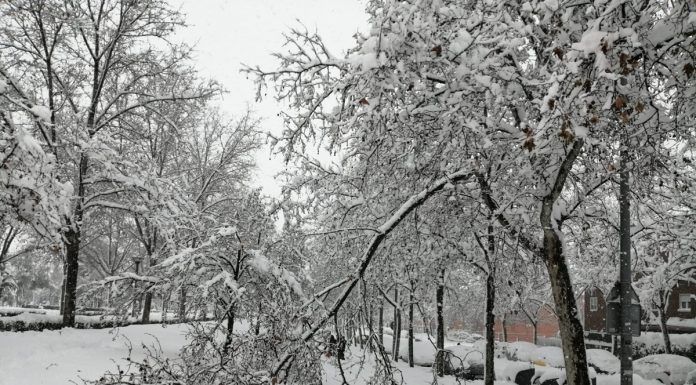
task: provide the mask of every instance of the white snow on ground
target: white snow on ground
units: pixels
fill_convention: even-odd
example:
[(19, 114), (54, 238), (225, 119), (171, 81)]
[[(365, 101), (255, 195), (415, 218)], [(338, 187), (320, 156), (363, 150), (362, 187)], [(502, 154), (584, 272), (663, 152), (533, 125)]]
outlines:
[[(136, 362), (146, 357), (146, 350), (141, 346), (156, 347), (165, 358), (176, 359), (180, 349), (186, 342), (187, 324), (165, 325), (151, 324), (147, 325), (135, 325), (111, 329), (67, 329), (52, 331), (15, 333), (11, 332), (0, 332), (0, 385), (43, 385), (82, 384), (81, 379), (99, 379), (106, 371), (115, 371), (128, 365), (126, 359), (129, 355)], [(374, 359), (371, 355), (362, 361), (362, 351), (355, 346), (348, 350), (348, 358), (343, 362), (347, 380), (353, 385), (363, 385), (371, 378), (375, 369)], [(404, 360), (397, 362), (395, 376), (398, 382), (402, 377), (405, 385), (424, 385), (433, 383), (433, 371), (431, 367), (417, 366), (411, 369)], [(509, 385), (518, 371), (533, 366), (528, 362), (496, 359), (496, 385)], [(531, 346), (518, 344), (517, 353), (532, 359), (543, 359), (548, 363), (563, 360), (557, 349), (539, 348), (530, 353)], [(340, 373), (333, 359), (323, 358), (323, 384), (342, 385)], [(416, 345), (417, 360), (432, 361), (428, 355), (435, 352), (427, 339), (422, 339)], [(462, 344), (448, 347), (458, 353), (476, 351), (478, 355), (476, 361), (483, 361), (477, 344)], [(562, 369), (550, 367), (535, 366), (537, 376), (552, 377), (564, 374)], [(618, 375), (597, 375), (597, 385), (619, 385)], [(589, 353), (590, 358), (603, 365), (612, 366), (616, 363), (603, 353)], [(694, 362), (689, 365), (670, 359), (660, 365), (676, 371), (675, 364), (688, 373)], [(438, 379), (438, 383), (443, 385), (458, 384), (453, 375)], [(635, 375), (635, 385), (659, 385), (655, 380), (644, 380)], [(467, 381), (467, 385), (482, 385), (483, 381)], [(404, 339), (401, 346), (408, 345)], [(638, 359), (635, 366), (641, 366)]]
[(149, 325), (136, 325), (112, 329), (67, 329), (52, 331), (32, 332), (0, 332), (0, 385), (56, 385), (69, 384), (73, 381), (78, 384), (82, 384), (80, 378), (97, 379), (107, 371), (115, 371), (118, 365), (127, 366), (128, 345), (132, 346), (131, 357), (135, 360), (142, 360), (146, 354), (141, 344), (149, 346), (161, 346), (163, 355), (170, 358), (176, 358), (179, 350), (185, 343), (185, 334), (188, 328), (186, 324), (168, 325), (151, 324)]

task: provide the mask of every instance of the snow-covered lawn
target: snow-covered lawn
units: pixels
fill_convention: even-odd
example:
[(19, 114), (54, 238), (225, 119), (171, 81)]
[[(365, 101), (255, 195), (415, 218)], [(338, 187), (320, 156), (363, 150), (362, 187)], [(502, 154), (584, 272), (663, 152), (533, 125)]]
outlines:
[[(175, 359), (179, 350), (186, 342), (185, 335), (189, 327), (185, 324), (167, 325), (148, 324), (150, 325), (134, 325), (111, 329), (67, 329), (52, 331), (13, 333), (15, 332), (0, 332), (0, 385), (44, 385), (82, 384), (81, 378), (96, 380), (107, 371), (116, 371), (119, 364), (123, 368), (128, 365), (129, 347), (132, 346), (131, 358), (136, 361), (145, 358), (145, 350), (141, 346), (161, 346), (163, 356)], [(350, 381), (351, 379), (368, 380), (374, 371), (374, 364), (368, 360), (361, 372), (360, 358), (360, 349), (352, 348), (349, 360), (344, 362), (344, 370), (351, 384), (364, 384), (364, 381)], [(396, 378), (403, 377), (405, 385), (431, 384), (433, 379), (432, 369), (428, 367), (409, 368), (407, 363), (402, 361), (397, 364)], [(323, 383), (329, 385), (338, 385), (342, 383), (339, 369), (328, 360), (324, 359)], [(456, 384), (454, 377), (449, 376), (437, 382), (444, 385)]]
[(12, 332), (0, 332), (0, 385), (58, 385), (75, 383), (82, 384), (80, 378), (97, 379), (107, 371), (116, 371), (117, 365), (124, 366), (128, 364), (129, 346), (132, 346), (131, 356), (135, 361), (145, 358), (145, 351), (142, 346), (161, 346), (162, 352), (166, 357), (175, 358), (186, 340), (185, 336), (188, 326), (184, 324), (166, 325), (151, 324), (149, 325), (135, 325), (112, 329), (68, 329), (49, 331), (16, 333)]
[[(186, 336), (189, 326), (185, 324), (167, 325), (150, 324), (146, 325), (134, 325), (111, 329), (67, 329), (52, 331), (14, 333), (10, 332), (0, 332), (0, 385), (43, 385), (82, 384), (82, 379), (98, 380), (106, 371), (115, 371), (128, 365), (127, 356), (138, 362), (146, 356), (146, 350), (143, 345), (160, 350), (164, 357), (176, 359), (180, 349), (186, 342)], [(497, 385), (509, 385), (517, 371), (532, 367), (530, 362), (543, 356), (549, 363), (562, 359), (561, 349), (537, 348), (532, 350), (533, 344), (510, 344), (515, 346), (516, 361), (496, 359)], [(348, 352), (348, 356), (343, 365), (349, 383), (357, 385), (365, 384), (374, 373), (375, 367), (372, 355), (362, 361), (362, 351), (354, 346)], [(424, 385), (433, 383), (433, 368), (417, 366), (410, 369), (405, 361), (396, 364), (396, 380), (403, 378), (405, 385)], [(323, 358), (324, 362), (323, 384), (342, 385), (341, 376), (334, 359)], [(599, 385), (613, 385), (619, 381), (616, 375), (597, 375)], [(416, 355), (428, 361), (428, 354), (434, 354), (433, 348), (422, 349), (427, 341), (416, 346)], [(561, 373), (562, 369), (536, 366), (537, 375), (544, 376), (553, 375), (552, 370)], [(450, 346), (452, 350), (480, 350), (476, 343)], [(456, 379), (452, 375), (437, 380), (440, 385), (457, 384)], [(652, 385), (658, 383), (637, 378), (636, 384)], [(608, 361), (606, 357), (597, 354), (596, 361)], [(483, 381), (466, 381), (471, 385), (480, 385)]]

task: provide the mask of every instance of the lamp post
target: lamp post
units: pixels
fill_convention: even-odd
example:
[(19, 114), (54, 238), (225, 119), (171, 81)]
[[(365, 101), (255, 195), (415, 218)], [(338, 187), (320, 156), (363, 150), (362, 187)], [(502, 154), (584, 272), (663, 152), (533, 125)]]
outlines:
[[(140, 310), (140, 305), (139, 296), (137, 292), (138, 287), (137, 280), (134, 280), (133, 285), (134, 292), (134, 296), (131, 317), (137, 317)], [(143, 260), (143, 257), (139, 256), (132, 257), (134, 264), (135, 275), (139, 275), (140, 271), (140, 265)]]
[(629, 165), (627, 144), (620, 150), (621, 162), (619, 176), (620, 187), (619, 200), (620, 222), (620, 272), (619, 277), (620, 297), (620, 314), (619, 321), (621, 338), (620, 357), (620, 385), (632, 385), (633, 381), (632, 348), (632, 336), (633, 332), (631, 318), (632, 295), (633, 291), (631, 283), (631, 250), (630, 207), (629, 195), (630, 191), (629, 180)]

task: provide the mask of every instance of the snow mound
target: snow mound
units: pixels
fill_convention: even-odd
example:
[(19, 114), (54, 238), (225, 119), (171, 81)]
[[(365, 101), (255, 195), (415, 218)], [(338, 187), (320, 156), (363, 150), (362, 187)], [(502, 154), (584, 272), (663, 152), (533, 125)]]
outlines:
[[(608, 375), (599, 375), (597, 378), (597, 385), (620, 385), (621, 381), (620, 374), (616, 374)], [(660, 382), (656, 380), (645, 379), (635, 373), (633, 376), (633, 385), (665, 385)]]
[(660, 381), (665, 384), (682, 385), (686, 383), (687, 377), (692, 371), (696, 371), (696, 364), (687, 357), (671, 354), (655, 354), (634, 361), (634, 372), (646, 379), (655, 379)]
[(545, 365), (557, 368), (562, 368), (565, 366), (563, 350), (559, 347), (549, 346), (545, 346), (543, 347), (539, 347), (532, 352), (531, 353), (531, 357), (532, 361), (539, 362), (543, 362)]
[(505, 349), (507, 358), (514, 361), (518, 361), (531, 362), (535, 360), (532, 357), (533, 352), (539, 348), (534, 344), (529, 342), (521, 341), (509, 343)]
[(445, 350), (451, 353), (450, 362), (452, 369), (467, 368), (474, 365), (483, 365), (485, 356), (483, 352), (473, 346), (461, 345), (447, 347)]
[(611, 353), (607, 351), (600, 349), (587, 349), (587, 356), (588, 364), (594, 368), (598, 373), (602, 373), (613, 374), (618, 373), (620, 369), (620, 360)]
[[(432, 366), (435, 360), (437, 350), (431, 342), (427, 340), (417, 340), (414, 338), (413, 348), (414, 352), (414, 364), (420, 366)], [(401, 338), (399, 349), (399, 357), (405, 361), (408, 361), (408, 338)]]

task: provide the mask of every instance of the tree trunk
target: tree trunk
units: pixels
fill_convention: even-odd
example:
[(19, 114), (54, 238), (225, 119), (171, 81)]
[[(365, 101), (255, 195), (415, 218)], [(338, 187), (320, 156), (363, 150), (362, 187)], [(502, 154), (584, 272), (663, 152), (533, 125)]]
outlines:
[[(142, 314), (142, 318), (141, 320), (143, 324), (149, 323), (150, 319), (150, 315), (152, 303), (153, 294), (151, 290), (148, 290), (144, 296)], [(151, 254), (149, 257), (150, 261), (150, 267), (154, 266), (157, 263), (152, 258)], [(152, 285), (151, 287), (150, 289), (152, 289)]]
[(414, 338), (413, 321), (414, 305), (414, 301), (413, 290), (411, 290), (409, 296), (409, 309), (408, 332), (408, 357), (409, 367), (414, 367)]
[(186, 317), (186, 290), (184, 285), (182, 283), (182, 287), (180, 288), (179, 301), (179, 305), (178, 314), (179, 322), (184, 322)]
[(507, 322), (507, 314), (508, 313), (504, 314), (502, 318), (502, 322), (503, 340), (504, 342), (508, 342)]
[(76, 294), (79, 264), (78, 262), (80, 243), (80, 231), (72, 228), (65, 233), (66, 263), (65, 286), (65, 290), (63, 302), (63, 308), (62, 327), (73, 327), (75, 322), (76, 302)]
[(619, 197), (620, 232), (620, 296), (621, 310), (620, 314), (621, 348), (621, 385), (631, 385), (633, 381), (633, 366), (632, 359), (633, 351), (632, 347), (631, 312), (632, 301), (631, 252), (631, 235), (629, 189), (628, 152), (627, 145), (625, 141), (620, 152), (621, 163), (619, 183), (620, 190)]
[(665, 354), (672, 354), (671, 342), (667, 326), (667, 318), (666, 313), (664, 309), (664, 304), (657, 307), (659, 315), (660, 321), (661, 330), (665, 347)]
[(533, 330), (533, 342), (535, 345), (538, 344), (538, 323), (536, 322), (532, 322)]
[(225, 357), (228, 353), (233, 339), (233, 333), (235, 318), (235, 307), (233, 303), (227, 313), (227, 333), (225, 343), (223, 347), (223, 354)]
[(444, 376), (444, 356), (443, 352), (444, 348), (444, 319), (443, 315), (444, 299), (444, 280), (445, 270), (441, 269), (438, 279), (438, 283), (436, 289), (437, 322), (437, 336), (436, 340), (437, 356), (436, 368), (438, 376)]
[(65, 289), (67, 272), (67, 268), (66, 257), (64, 257), (63, 265), (62, 273), (63, 271), (63, 276), (61, 286), (61, 291), (59, 301), (60, 301), (59, 306), (59, 313), (61, 316), (64, 314), (65, 304), (65, 293), (66, 293)]
[(543, 251), (544, 260), (549, 276), (558, 319), (568, 381), (569, 385), (590, 385), (586, 354), (582, 324), (578, 316), (578, 312), (567, 263), (563, 255), (562, 244), (555, 230), (550, 227), (544, 229)]
[(393, 358), (395, 362), (398, 362), (399, 357), (400, 339), (401, 324), (400, 315), (400, 311), (398, 307), (399, 302), (398, 301), (398, 288), (395, 288), (395, 292), (394, 301), (395, 305), (394, 310), (394, 314), (393, 345)]
[(378, 338), (380, 345), (384, 346), (384, 323), (383, 325), (384, 319), (383, 320), (384, 314), (384, 305), (383, 301), (380, 301), (380, 305), (378, 315), (378, 328), (377, 332), (378, 334)]
[(486, 304), (485, 313), (486, 341), (484, 385), (494, 385), (495, 374), (494, 371), (494, 354), (495, 340), (494, 329), (495, 317), (493, 312), (495, 300), (495, 281), (493, 272), (489, 272), (486, 281)]

